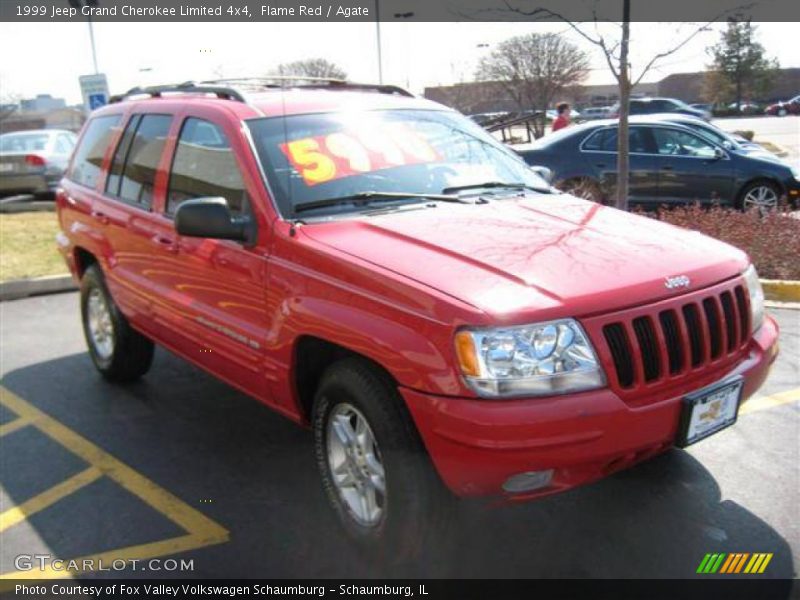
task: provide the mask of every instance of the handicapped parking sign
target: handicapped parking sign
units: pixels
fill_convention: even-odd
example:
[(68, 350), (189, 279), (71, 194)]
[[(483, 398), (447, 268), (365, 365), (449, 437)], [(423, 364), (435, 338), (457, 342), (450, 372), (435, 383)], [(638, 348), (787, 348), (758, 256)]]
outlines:
[(88, 95), (89, 106), (90, 110), (94, 110), (103, 106), (107, 105), (107, 98), (106, 94), (102, 93), (94, 93)]

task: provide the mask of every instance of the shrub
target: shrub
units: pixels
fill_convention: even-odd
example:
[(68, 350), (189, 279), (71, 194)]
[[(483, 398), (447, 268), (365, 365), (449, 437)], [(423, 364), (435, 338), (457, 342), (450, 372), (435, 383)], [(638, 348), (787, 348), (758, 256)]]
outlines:
[(787, 211), (772, 211), (763, 215), (756, 209), (746, 212), (716, 206), (709, 209), (698, 204), (671, 208), (663, 207), (654, 212), (644, 213), (648, 216), (679, 226), (698, 231), (728, 243), (747, 252), (762, 278), (800, 280), (800, 217)]

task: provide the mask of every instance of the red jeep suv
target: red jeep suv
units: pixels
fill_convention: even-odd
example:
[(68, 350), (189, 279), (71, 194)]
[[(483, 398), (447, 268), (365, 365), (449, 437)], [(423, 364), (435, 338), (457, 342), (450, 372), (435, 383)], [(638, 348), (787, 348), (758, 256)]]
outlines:
[(735, 423), (739, 405), (760, 387), (777, 352), (777, 326), (766, 314), (758, 276), (744, 253), (708, 237), (559, 193), (512, 152), (461, 114), (393, 87), (319, 81), (302, 84), (248, 80), (137, 88), (93, 114), (85, 126), (58, 195), (60, 250), (81, 286), (81, 312), (90, 355), (99, 372), (109, 380), (130, 381), (148, 372), (156, 342), (312, 430), (323, 489), (346, 531), (363, 546), (382, 546), (401, 556), (417, 550), (445, 523), (451, 494), (525, 500), (583, 485), (676, 446), (689, 445)]

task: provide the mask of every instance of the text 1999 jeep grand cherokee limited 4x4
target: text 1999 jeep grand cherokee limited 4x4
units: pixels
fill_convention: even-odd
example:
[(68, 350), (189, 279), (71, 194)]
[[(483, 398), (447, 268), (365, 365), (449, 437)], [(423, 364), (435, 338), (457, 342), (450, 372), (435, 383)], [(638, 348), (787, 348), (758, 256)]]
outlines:
[(97, 111), (86, 124), (59, 193), (60, 249), (81, 285), (81, 311), (90, 354), (98, 370), (110, 380), (129, 381), (148, 371), (156, 342), (312, 430), (324, 490), (346, 531), (359, 542), (409, 554), (435, 532), (450, 494), (527, 500), (590, 482), (671, 448), (691, 444), (735, 423), (739, 405), (760, 387), (777, 352), (777, 326), (765, 313), (757, 274), (744, 253), (708, 237), (556, 192), (517, 156), (460, 114), (392, 87), (322, 82), (273, 88), (250, 81), (231, 88), (209, 83), (132, 90), (125, 98)]

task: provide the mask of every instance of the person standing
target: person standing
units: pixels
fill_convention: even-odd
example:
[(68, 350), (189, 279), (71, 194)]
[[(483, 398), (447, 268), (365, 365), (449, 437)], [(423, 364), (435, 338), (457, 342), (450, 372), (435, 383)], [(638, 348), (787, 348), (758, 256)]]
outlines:
[(570, 104), (563, 102), (557, 105), (557, 116), (552, 125), (552, 132), (555, 132), (566, 127), (570, 124)]

